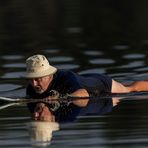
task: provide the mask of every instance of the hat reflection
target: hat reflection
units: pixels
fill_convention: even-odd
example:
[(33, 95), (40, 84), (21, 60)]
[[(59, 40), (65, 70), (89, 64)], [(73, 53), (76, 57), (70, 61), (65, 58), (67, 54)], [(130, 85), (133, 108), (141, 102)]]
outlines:
[(51, 122), (39, 121), (34, 121), (27, 123), (28, 128), (29, 132), (29, 133), (31, 140), (32, 145), (37, 146), (45, 146), (50, 145), (52, 137), (52, 132), (55, 131), (59, 130), (59, 124), (55, 122)]

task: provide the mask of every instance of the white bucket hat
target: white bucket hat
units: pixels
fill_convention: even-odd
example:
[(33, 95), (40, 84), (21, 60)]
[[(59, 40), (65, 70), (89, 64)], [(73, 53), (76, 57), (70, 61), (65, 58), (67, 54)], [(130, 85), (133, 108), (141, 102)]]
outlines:
[(57, 71), (57, 68), (54, 67), (50, 65), (47, 59), (44, 55), (36, 54), (38, 55), (34, 55), (30, 57), (26, 60), (27, 71), (25, 77), (28, 78), (36, 78), (45, 76), (53, 74)]

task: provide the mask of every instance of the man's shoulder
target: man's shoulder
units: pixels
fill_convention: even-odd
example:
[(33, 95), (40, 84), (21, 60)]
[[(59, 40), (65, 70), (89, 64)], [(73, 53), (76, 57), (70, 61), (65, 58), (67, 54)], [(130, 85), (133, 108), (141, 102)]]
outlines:
[(60, 69), (59, 69), (56, 74), (59, 76), (63, 76), (76, 75), (76, 73), (70, 70)]

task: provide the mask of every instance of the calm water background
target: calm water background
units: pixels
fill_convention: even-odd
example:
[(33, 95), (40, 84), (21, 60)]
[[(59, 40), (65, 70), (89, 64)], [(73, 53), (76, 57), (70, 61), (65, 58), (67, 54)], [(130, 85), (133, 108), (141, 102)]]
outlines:
[[(148, 13), (146, 0), (141, 2), (137, 1), (114, 1), (107, 0), (103, 2), (99, 1), (67, 0), (64, 1), (44, 0), (37, 2), (29, 0), (21, 1), (17, 0), (11, 1), (0, 1), (1, 12), (0, 17), (0, 53), (0, 95), (10, 97), (25, 96), (26, 79), (21, 78), (25, 71), (25, 59), (29, 56), (38, 53), (45, 54), (49, 59), (51, 64), (59, 68), (70, 69), (79, 73), (97, 73), (106, 74), (119, 81), (125, 83), (130, 83), (136, 80), (143, 80), (148, 79), (148, 56), (147, 52), (148, 34), (148, 24), (147, 17)], [(140, 100), (136, 101), (122, 101), (118, 106), (114, 108), (112, 112), (106, 115), (98, 116), (84, 117), (73, 123), (61, 124), (59, 130), (53, 132), (51, 143), (47, 147), (81, 147), (119, 148), (126, 147), (135, 148), (148, 147), (148, 100)], [(31, 120), (27, 109), (25, 105), (13, 106), (0, 110), (0, 147), (4, 148), (8, 148), (12, 147), (17, 148), (30, 148), (34, 147), (30, 141), (29, 128), (27, 125)]]

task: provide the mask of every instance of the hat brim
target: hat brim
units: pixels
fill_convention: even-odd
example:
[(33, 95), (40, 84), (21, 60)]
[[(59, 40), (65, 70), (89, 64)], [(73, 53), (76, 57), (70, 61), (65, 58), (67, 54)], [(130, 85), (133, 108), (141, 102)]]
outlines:
[(52, 74), (56, 73), (57, 70), (58, 69), (52, 66), (50, 66), (50, 68), (46, 70), (38, 72), (39, 73), (35, 72), (37, 73), (33, 72), (27, 72), (26, 71), (25, 78), (36, 78), (43, 77), (48, 75), (52, 75)]

